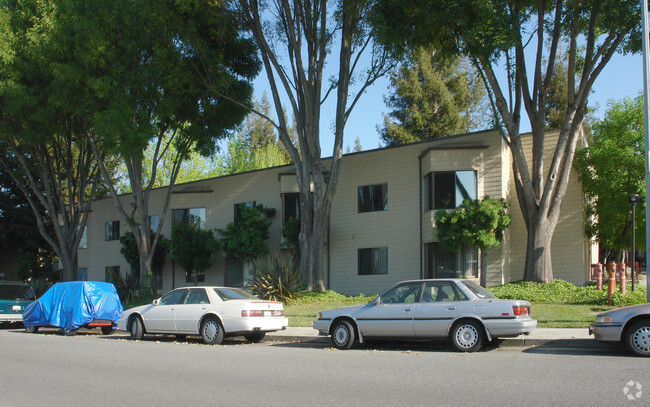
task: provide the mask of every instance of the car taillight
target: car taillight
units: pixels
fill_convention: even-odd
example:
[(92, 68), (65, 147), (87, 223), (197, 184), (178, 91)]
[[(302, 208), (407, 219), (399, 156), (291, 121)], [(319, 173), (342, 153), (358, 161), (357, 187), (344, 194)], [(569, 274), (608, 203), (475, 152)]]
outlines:
[(513, 306), (513, 315), (518, 316), (525, 315), (529, 315), (530, 311), (529, 307), (527, 306)]
[(271, 310), (267, 311), (257, 310), (242, 310), (241, 312), (241, 316), (244, 317), (251, 317), (276, 316), (276, 317), (280, 316), (284, 316), (284, 311), (282, 310)]

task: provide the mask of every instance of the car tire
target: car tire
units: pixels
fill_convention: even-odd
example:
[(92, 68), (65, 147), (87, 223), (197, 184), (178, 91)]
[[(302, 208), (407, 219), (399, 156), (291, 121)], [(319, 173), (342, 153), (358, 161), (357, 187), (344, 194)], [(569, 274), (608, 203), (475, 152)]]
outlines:
[(78, 333), (78, 329), (73, 329), (63, 328), (63, 334), (66, 336), (74, 336)]
[(28, 333), (37, 333), (39, 329), (39, 327), (35, 326), (25, 326), (25, 332)]
[(259, 342), (264, 338), (266, 333), (264, 332), (254, 332), (243, 336), (249, 342), (255, 343)]
[(483, 332), (483, 327), (478, 322), (471, 320), (463, 320), (453, 326), (450, 334), (450, 338), (453, 345), (458, 351), (465, 352), (474, 352), (481, 348), (485, 336)]
[(102, 334), (107, 335), (111, 334), (114, 330), (112, 326), (102, 326), (101, 328)]
[(637, 321), (626, 330), (625, 341), (627, 347), (630, 352), (636, 356), (650, 357), (650, 320), (645, 320)]
[(203, 340), (205, 344), (219, 344), (223, 341), (224, 335), (223, 328), (219, 320), (215, 317), (207, 317), (201, 325), (201, 329), (200, 333)]
[(135, 316), (136, 317), (133, 317), (131, 322), (129, 331), (130, 333), (130, 339), (135, 340), (141, 340), (143, 336), (144, 332), (142, 321), (139, 317)]
[(355, 339), (355, 332), (354, 328), (351, 323), (345, 320), (341, 320), (336, 322), (331, 332), (331, 340), (334, 347), (341, 350), (345, 350), (349, 349), (353, 346)]

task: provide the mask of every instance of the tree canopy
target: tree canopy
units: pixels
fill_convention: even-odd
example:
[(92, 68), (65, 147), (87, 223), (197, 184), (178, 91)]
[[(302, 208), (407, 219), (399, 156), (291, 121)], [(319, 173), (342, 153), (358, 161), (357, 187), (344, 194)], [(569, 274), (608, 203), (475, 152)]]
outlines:
[(632, 226), (631, 211), (628, 195), (638, 193), (639, 199), (636, 205), (636, 248), (642, 250), (645, 246), (645, 177), (644, 156), (645, 152), (644, 133), (644, 106), (643, 95), (633, 99), (627, 98), (620, 101), (611, 101), (603, 119), (595, 123), (593, 140), (590, 145), (577, 151), (575, 163), (582, 185), (583, 190), (591, 203), (585, 206), (587, 215), (586, 234), (597, 239), (603, 249), (631, 249), (631, 230)]

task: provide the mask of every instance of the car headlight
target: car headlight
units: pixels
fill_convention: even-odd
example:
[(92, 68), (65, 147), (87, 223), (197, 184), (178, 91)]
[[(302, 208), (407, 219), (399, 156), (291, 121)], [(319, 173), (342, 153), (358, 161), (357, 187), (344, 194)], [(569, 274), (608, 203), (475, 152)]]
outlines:
[(317, 319), (322, 319), (322, 314), (320, 311), (317, 316)]
[(600, 315), (596, 317), (596, 322), (604, 323), (613, 322), (613, 318), (609, 315)]

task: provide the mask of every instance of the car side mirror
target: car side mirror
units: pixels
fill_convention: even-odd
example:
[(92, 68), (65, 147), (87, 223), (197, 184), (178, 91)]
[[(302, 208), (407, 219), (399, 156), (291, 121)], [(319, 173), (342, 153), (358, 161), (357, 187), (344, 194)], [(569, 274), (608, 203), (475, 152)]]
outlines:
[(159, 305), (159, 299), (154, 299), (156, 300), (153, 300), (152, 304), (155, 306)]

